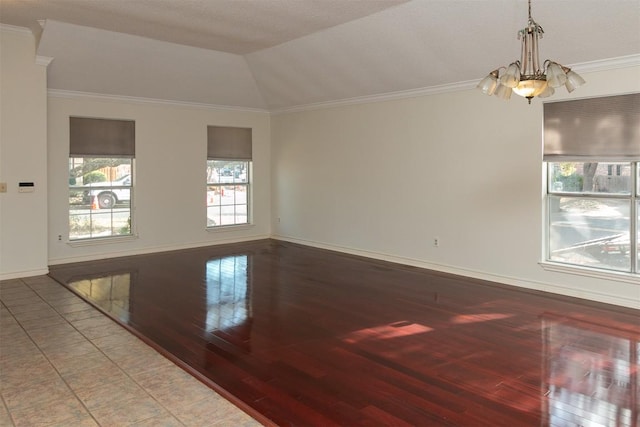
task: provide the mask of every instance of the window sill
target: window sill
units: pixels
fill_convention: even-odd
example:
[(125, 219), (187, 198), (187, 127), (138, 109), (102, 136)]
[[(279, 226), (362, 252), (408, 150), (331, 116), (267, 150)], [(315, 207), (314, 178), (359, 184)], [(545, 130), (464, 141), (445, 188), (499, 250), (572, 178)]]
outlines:
[(556, 263), (549, 261), (538, 262), (539, 264), (544, 270), (548, 271), (585, 276), (593, 278), (610, 280), (640, 285), (640, 274), (605, 270), (598, 270), (586, 267)]
[(81, 247), (99, 245), (118, 243), (126, 242), (136, 240), (138, 239), (138, 235), (126, 235), (128, 236), (110, 237), (106, 237), (94, 238), (78, 240), (70, 240), (66, 242), (68, 246), (75, 247)]
[(236, 225), (228, 225), (211, 227), (207, 227), (206, 230), (208, 232), (225, 232), (242, 230), (254, 228), (254, 224), (240, 224)]

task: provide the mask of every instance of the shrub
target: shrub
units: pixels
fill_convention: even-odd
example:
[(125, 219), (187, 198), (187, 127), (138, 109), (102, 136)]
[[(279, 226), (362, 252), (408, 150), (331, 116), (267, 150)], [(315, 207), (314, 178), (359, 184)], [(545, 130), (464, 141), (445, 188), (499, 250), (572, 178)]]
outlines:
[(103, 182), (107, 181), (107, 178), (105, 174), (101, 172), (97, 171), (93, 171), (88, 173), (83, 176), (83, 184), (87, 184), (99, 182)]

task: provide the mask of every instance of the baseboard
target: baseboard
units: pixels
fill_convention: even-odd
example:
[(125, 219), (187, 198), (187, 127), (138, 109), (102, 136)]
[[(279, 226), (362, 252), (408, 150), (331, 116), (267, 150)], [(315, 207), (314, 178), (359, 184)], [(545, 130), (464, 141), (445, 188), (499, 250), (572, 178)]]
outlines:
[(271, 237), (266, 234), (262, 235), (256, 235), (239, 238), (220, 239), (213, 241), (190, 242), (185, 244), (165, 245), (151, 247), (147, 248), (106, 252), (98, 254), (94, 254), (61, 258), (49, 259), (49, 265), (56, 265), (98, 260), (128, 256), (140, 255), (178, 250), (192, 249), (209, 246), (214, 246), (223, 244), (238, 243), (249, 241), (267, 239)]
[(446, 273), (458, 275), (525, 289), (550, 293), (636, 309), (640, 309), (640, 300), (621, 297), (604, 293), (594, 292), (568, 286), (541, 282), (506, 276), (448, 265), (428, 262), (421, 260), (364, 250), (357, 249), (308, 240), (276, 235), (271, 235), (272, 239), (284, 241), (359, 256), (411, 266)]
[(43, 269), (31, 270), (15, 271), (17, 272), (0, 273), (0, 280), (9, 280), (21, 278), (32, 277), (36, 276), (47, 275), (49, 272), (48, 268)]

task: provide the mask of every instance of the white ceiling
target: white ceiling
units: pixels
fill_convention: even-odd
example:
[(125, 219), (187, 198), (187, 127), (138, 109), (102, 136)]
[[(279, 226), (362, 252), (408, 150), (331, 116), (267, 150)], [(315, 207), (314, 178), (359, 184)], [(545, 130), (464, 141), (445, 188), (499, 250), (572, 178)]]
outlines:
[[(38, 47), (38, 55), (55, 58), (48, 69), (49, 88), (54, 89), (270, 110), (439, 86), (480, 79), (490, 71), (519, 58), (517, 31), (526, 25), (527, 5), (525, 0), (125, 0), (0, 0), (0, 23), (37, 29), (37, 20), (47, 20)], [(541, 59), (554, 59), (568, 66), (615, 58), (640, 55), (640, 0), (533, 0), (533, 18), (546, 29), (541, 44)]]

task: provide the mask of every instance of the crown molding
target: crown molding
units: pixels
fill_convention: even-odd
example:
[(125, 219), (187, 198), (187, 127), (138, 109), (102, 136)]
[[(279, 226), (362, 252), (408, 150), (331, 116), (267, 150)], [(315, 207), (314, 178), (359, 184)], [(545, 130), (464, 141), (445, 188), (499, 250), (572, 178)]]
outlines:
[(33, 32), (29, 28), (17, 26), (6, 24), (0, 23), (0, 31), (7, 32), (22, 34), (27, 34), (33, 36)]
[(625, 68), (631, 67), (640, 66), (640, 54), (633, 55), (586, 62), (573, 65), (571, 68), (576, 71), (583, 73), (603, 71)]
[(270, 112), (265, 109), (246, 107), (228, 106), (193, 102), (179, 101), (150, 98), (116, 95), (103, 94), (77, 91), (54, 89), (49, 89), (47, 92), (48, 96), (54, 98), (79, 99), (87, 99), (100, 101), (117, 102), (123, 102), (152, 105), (164, 105), (168, 106), (192, 108), (210, 110), (216, 110), (258, 113), (268, 114)]
[[(272, 109), (271, 113), (275, 115), (313, 110), (317, 110), (347, 105), (362, 104), (385, 101), (425, 96), (471, 89), (475, 88), (477, 84), (481, 79), (474, 80), (409, 90), (342, 99), (343, 100), (329, 101), (295, 106), (276, 109)], [(640, 54), (575, 64), (571, 68), (581, 73), (593, 72), (640, 66)]]
[(324, 109), (339, 106), (370, 103), (393, 100), (411, 98), (438, 94), (466, 90), (475, 87), (479, 80), (477, 81), (467, 81), (409, 90), (391, 92), (343, 99), (296, 106), (270, 110), (274, 115), (312, 110)]

